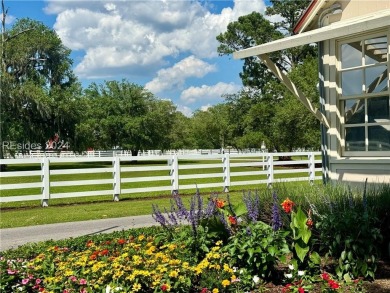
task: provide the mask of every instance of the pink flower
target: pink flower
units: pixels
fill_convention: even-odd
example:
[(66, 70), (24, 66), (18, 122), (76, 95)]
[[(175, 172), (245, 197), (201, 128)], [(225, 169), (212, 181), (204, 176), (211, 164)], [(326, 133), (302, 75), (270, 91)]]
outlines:
[(76, 282), (77, 281), (77, 277), (73, 276), (72, 275), (69, 279), (73, 282)]
[(25, 285), (29, 283), (29, 279), (22, 279), (22, 284)]
[(87, 280), (85, 279), (80, 279), (79, 283), (81, 284), (79, 285), (86, 285), (87, 284)]
[(17, 271), (15, 270), (8, 269), (7, 272), (9, 275), (12, 275), (17, 273)]
[(38, 278), (38, 280), (37, 278), (35, 283), (37, 284), (37, 285), (41, 283), (42, 281), (42, 280)]
[(83, 289), (80, 289), (80, 293), (87, 293), (87, 290), (85, 288), (81, 288)]

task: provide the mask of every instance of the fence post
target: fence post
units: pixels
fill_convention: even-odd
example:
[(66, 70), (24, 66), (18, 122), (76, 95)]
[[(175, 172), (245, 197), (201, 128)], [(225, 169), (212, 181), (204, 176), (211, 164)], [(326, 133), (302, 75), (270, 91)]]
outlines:
[(41, 203), (42, 207), (47, 207), (50, 196), (50, 168), (49, 166), (50, 162), (48, 157), (44, 157), (42, 160), (41, 165), (41, 169), (42, 173), (41, 177), (42, 185), (42, 199)]
[(176, 154), (172, 156), (172, 159), (168, 162), (171, 167), (170, 173), (171, 179), (171, 190), (172, 194), (178, 193), (179, 189), (179, 179), (178, 170), (179, 172), (178, 163), (178, 158)]
[(113, 175), (114, 179), (113, 190), (113, 201), (119, 201), (121, 190), (121, 186), (120, 161), (120, 157), (117, 156), (113, 158)]
[(224, 187), (223, 191), (225, 192), (229, 192), (230, 182), (230, 155), (226, 153), (222, 159), (223, 165), (224, 178), (223, 176), (224, 183)]
[(272, 153), (268, 153), (267, 156), (267, 174), (268, 180), (267, 185), (269, 188), (273, 186), (272, 185), (274, 180), (274, 174), (273, 155)]
[(309, 169), (309, 181), (312, 185), (314, 183), (315, 175), (315, 157), (313, 153), (314, 152), (310, 152), (310, 154), (308, 156), (309, 161), (308, 165)]

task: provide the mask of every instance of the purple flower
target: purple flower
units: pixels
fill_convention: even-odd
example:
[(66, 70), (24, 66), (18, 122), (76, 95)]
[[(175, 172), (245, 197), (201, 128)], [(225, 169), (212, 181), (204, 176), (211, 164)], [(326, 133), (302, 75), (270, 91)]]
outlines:
[(168, 222), (165, 217), (158, 208), (158, 206), (153, 204), (152, 205), (153, 211), (152, 216), (156, 222), (157, 222), (164, 227), (168, 228), (169, 223)]
[(179, 219), (187, 219), (188, 217), (188, 212), (182, 201), (182, 200), (178, 193), (174, 193), (173, 197), (174, 199), (175, 205), (176, 203), (177, 209), (176, 214)]
[(209, 218), (210, 218), (215, 215), (214, 214), (216, 210), (215, 201), (216, 197), (215, 196), (211, 196), (209, 199), (207, 206), (204, 213), (204, 217), (208, 219)]
[(249, 190), (248, 194), (245, 194), (244, 192), (243, 199), (243, 200), (246, 206), (248, 213), (248, 219), (253, 222), (255, 222), (258, 220), (259, 214), (260, 199), (257, 190), (254, 197), (251, 196), (251, 192)]
[(275, 191), (273, 194), (272, 217), (272, 227), (274, 231), (275, 231), (279, 230), (282, 226), (283, 225), (282, 223), (279, 206), (278, 199), (278, 198)]

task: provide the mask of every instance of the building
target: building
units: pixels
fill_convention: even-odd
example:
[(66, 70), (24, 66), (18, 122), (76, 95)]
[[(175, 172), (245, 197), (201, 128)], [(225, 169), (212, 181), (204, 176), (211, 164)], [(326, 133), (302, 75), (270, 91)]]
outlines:
[[(338, 1), (313, 0), (300, 19), (294, 29), (295, 35), (233, 53), (235, 59), (257, 56), (289, 89), (302, 103), (307, 109), (321, 121), (324, 175), (325, 180), (359, 183), (367, 182), (380, 183), (390, 183), (390, 93), (389, 89), (390, 45), (390, 0), (348, 0)], [(317, 110), (302, 93), (289, 79), (268, 57), (267, 53), (311, 43), (317, 43), (319, 52), (319, 83), (321, 107)]]

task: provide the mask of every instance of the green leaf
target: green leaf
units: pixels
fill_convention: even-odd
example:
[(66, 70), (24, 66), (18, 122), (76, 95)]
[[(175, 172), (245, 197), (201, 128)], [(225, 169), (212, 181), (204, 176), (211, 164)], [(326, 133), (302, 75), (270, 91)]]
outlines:
[(352, 281), (351, 277), (350, 277), (349, 273), (345, 273), (347, 274), (344, 274), (343, 278), (347, 283), (348, 281), (348, 283)]
[(233, 205), (233, 210), (236, 216), (239, 217), (247, 213), (246, 205), (242, 202), (243, 203), (238, 204), (234, 206)]
[(321, 259), (320, 255), (316, 252), (313, 252), (310, 254), (310, 258), (311, 262), (312, 262), (317, 265), (319, 265), (321, 263)]
[(302, 247), (298, 244), (300, 243), (295, 243), (295, 250), (297, 255), (301, 262), (303, 262), (306, 255), (309, 251), (309, 247), (308, 246), (304, 247)]

